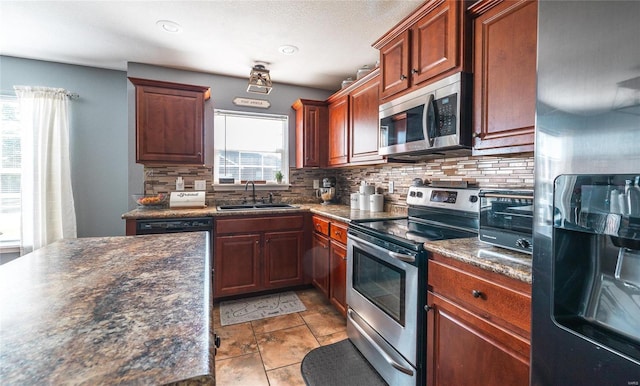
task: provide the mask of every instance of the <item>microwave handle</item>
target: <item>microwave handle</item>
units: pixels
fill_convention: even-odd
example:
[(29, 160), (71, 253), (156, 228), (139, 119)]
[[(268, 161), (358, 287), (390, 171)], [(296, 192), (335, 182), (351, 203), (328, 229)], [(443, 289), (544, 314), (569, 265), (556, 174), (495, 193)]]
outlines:
[(437, 109), (436, 111), (435, 105), (434, 94), (430, 94), (428, 102), (425, 106), (426, 111), (425, 118), (425, 122), (423, 123), (424, 133), (425, 139), (427, 139), (430, 147), (433, 147), (435, 142), (436, 130), (438, 122)]

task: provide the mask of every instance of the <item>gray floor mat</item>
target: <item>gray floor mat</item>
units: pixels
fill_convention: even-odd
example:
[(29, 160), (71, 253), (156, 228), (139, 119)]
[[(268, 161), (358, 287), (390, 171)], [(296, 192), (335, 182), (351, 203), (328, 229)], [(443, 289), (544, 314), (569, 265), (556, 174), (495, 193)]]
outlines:
[(304, 358), (301, 364), (301, 370), (303, 378), (308, 386), (383, 386), (387, 384), (372, 367), (369, 363), (349, 340), (345, 340), (329, 345), (317, 348), (308, 353)]

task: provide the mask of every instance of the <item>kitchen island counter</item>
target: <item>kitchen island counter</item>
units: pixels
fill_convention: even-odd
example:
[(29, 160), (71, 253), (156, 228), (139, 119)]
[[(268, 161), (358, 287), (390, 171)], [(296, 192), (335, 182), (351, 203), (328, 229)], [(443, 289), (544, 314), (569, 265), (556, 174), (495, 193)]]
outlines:
[(520, 281), (530, 284), (532, 283), (532, 259), (530, 255), (493, 246), (479, 241), (477, 237), (475, 238), (467, 238), (446, 240), (427, 242), (424, 245), (427, 250), (490, 271), (495, 272)]
[(68, 239), (59, 241), (0, 266), (0, 345), (0, 378), (4, 384), (214, 384), (213, 332), (210, 328), (211, 300), (209, 244), (207, 232), (185, 233), (141, 236)]

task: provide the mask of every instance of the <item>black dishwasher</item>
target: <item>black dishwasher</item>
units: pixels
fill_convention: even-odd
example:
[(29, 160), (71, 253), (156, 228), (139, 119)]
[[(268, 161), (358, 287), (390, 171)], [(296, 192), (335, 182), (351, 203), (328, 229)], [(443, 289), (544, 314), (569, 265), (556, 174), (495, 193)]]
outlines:
[(212, 274), (212, 281), (214, 272), (213, 247), (213, 217), (195, 217), (193, 218), (174, 218), (152, 219), (140, 219), (136, 220), (136, 235), (162, 234), (169, 233), (193, 232), (204, 231), (208, 232), (210, 263)]
[(182, 218), (160, 219), (138, 219), (136, 222), (136, 235), (171, 233), (203, 231), (213, 232), (213, 218), (209, 217), (204, 217), (200, 218)]

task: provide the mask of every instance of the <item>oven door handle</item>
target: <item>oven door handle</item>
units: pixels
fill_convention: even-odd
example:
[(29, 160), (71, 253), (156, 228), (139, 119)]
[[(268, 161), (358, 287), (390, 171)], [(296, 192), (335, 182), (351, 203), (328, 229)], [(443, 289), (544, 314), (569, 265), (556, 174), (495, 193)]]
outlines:
[(377, 344), (368, 334), (358, 323), (353, 317), (352, 315), (354, 311), (348, 308), (347, 314), (353, 325), (377, 352), (393, 367), (399, 371), (413, 377), (413, 370), (401, 365), (397, 362), (388, 354), (381, 348)]
[(401, 261), (409, 263), (415, 263), (415, 257), (410, 255), (404, 254), (399, 253), (391, 251), (388, 251), (388, 254), (392, 257)]

